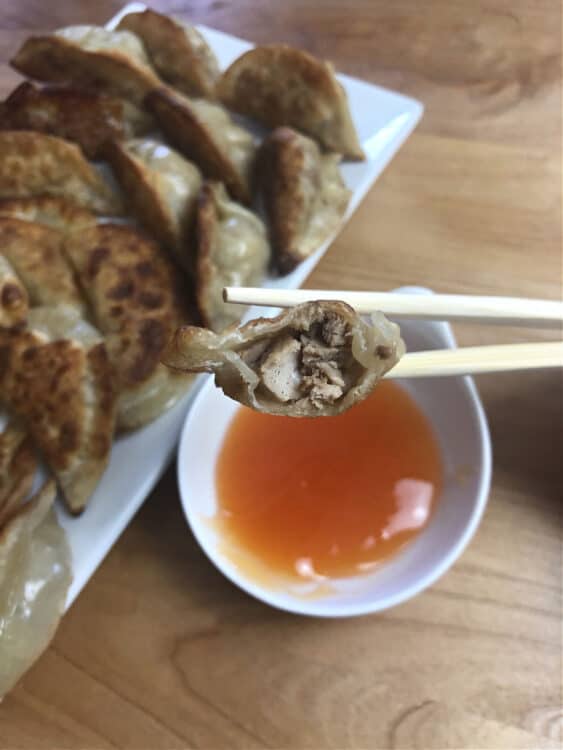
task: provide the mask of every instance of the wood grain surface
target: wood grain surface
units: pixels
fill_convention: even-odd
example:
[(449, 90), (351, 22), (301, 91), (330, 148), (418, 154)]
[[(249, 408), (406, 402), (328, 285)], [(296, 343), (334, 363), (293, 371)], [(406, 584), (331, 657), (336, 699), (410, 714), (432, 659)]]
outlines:
[[(490, 423), (494, 448), (494, 481), (488, 509), (475, 539), (455, 567), (424, 595), (381, 615), (342, 621), (304, 619), (274, 611), (238, 591), (208, 563), (184, 524), (171, 468), (62, 622), (52, 646), (0, 706), (0, 749), (124, 748), (140, 749), (333, 748), (486, 750), (560, 747), (563, 728), (561, 600), (562, 408), (561, 373), (548, 371), (481, 377), (478, 382)], [(260, 42), (283, 40), (333, 60), (338, 69), (418, 97), (427, 105), (422, 124), (386, 171), (306, 284), (311, 287), (385, 290), (406, 283), (424, 284), (440, 291), (561, 297), (561, 8), (558, 0), (346, 0), (238, 0), (202, 0), (194, 2), (158, 2), (153, 7)], [(28, 34), (77, 22), (104, 23), (121, 5), (114, 1), (0, 0), (0, 57), (4, 63)], [(547, 339), (549, 333), (458, 325), (461, 344)], [(19, 77), (2, 64), (0, 87), (6, 94)]]

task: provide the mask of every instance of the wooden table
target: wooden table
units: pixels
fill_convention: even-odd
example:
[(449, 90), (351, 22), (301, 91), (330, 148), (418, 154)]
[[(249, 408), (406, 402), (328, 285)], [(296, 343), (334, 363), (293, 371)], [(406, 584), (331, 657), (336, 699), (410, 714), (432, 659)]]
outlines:
[[(0, 706), (0, 748), (81, 748), (246, 748), (457, 748), (556, 748), (561, 735), (561, 373), (549, 371), (479, 378), (478, 383), (490, 422), (495, 453), (493, 489), (485, 518), (472, 544), (452, 570), (421, 597), (381, 615), (343, 621), (304, 619), (274, 611), (239, 592), (209, 564), (187, 530), (180, 508), (173, 470), (169, 471), (65, 618), (50, 649)], [(406, 283), (426, 284), (439, 291), (510, 294), (558, 298), (561, 293), (561, 171), (560, 8), (557, 0), (475, 0), (471, 2), (399, 0), (324, 0), (238, 0), (155, 3), (160, 8), (259, 42), (283, 39), (333, 60), (340, 70), (416, 96), (426, 104), (425, 118), (308, 281), (309, 287), (383, 289)], [(119, 7), (119, 2), (0, 1), (0, 54), (5, 62), (27, 34), (73, 23), (106, 21)], [(459, 326), (456, 331), (462, 344), (541, 339), (549, 335), (531, 331)], [(2, 65), (0, 84), (6, 94), (18, 77)]]

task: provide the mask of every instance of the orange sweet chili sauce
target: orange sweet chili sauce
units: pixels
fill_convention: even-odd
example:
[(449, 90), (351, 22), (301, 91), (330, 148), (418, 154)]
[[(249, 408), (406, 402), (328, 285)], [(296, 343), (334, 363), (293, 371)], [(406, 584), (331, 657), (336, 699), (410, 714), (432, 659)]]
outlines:
[(227, 432), (216, 467), (216, 481), (219, 501), (218, 520), (222, 528), (236, 544), (266, 565), (272, 572), (301, 581), (343, 577), (366, 571), (393, 555), (421, 531), (428, 522), (442, 485), (442, 467), (438, 446), (428, 421), (414, 401), (402, 388), (392, 382), (384, 382), (364, 401), (340, 416), (309, 419), (269, 416), (244, 408), (239, 409)]

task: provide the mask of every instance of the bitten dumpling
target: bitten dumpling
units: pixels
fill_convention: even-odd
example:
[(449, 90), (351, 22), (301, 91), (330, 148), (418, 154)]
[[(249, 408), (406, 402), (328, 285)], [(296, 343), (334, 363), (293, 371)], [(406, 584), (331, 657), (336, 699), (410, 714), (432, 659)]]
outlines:
[(215, 372), (215, 384), (233, 399), (260, 412), (299, 417), (329, 416), (339, 414), (367, 396), (379, 381), (398, 361), (404, 352), (404, 345), (397, 325), (390, 322), (380, 313), (375, 314), (371, 326), (346, 304), (336, 301), (317, 301), (303, 304), (288, 310), (274, 318), (253, 320), (241, 327), (216, 334), (206, 329), (187, 326), (178, 330), (163, 357), (163, 362), (174, 369), (191, 372)]
[(204, 324), (217, 332), (239, 320), (244, 310), (239, 306), (226, 304), (223, 300), (222, 291), (224, 286), (251, 286), (260, 285), (265, 274), (269, 259), (270, 251), (264, 224), (255, 214), (229, 198), (221, 183), (208, 183), (203, 186), (200, 196), (197, 214), (196, 239), (196, 292), (198, 308)]
[(219, 74), (218, 62), (213, 52), (197, 29), (175, 18), (158, 13), (149, 8), (141, 12), (128, 14), (119, 23), (118, 30), (127, 30), (136, 34), (143, 42), (153, 65), (163, 79), (182, 92), (189, 95), (213, 98), (216, 79)]
[(171, 250), (180, 264), (187, 269), (189, 265), (189, 243), (198, 194), (201, 184), (201, 175), (197, 167), (161, 141), (145, 138), (111, 143), (107, 150), (107, 157), (120, 184), (133, 213), (141, 224), (160, 242)]
[(250, 181), (256, 150), (253, 135), (235, 123), (229, 114), (221, 105), (201, 99), (191, 99), (164, 88), (147, 95), (146, 104), (154, 116), (159, 126), (172, 144), (199, 166), (205, 176), (223, 182), (233, 197), (244, 203), (250, 202)]
[(221, 77), (217, 85), (218, 98), (230, 109), (250, 117), (271, 127), (286, 125), (293, 127), (316, 139), (325, 149), (339, 153), (348, 158), (359, 160), (365, 159), (349, 110), (346, 93), (336, 78), (332, 66), (304, 51), (281, 44), (256, 46), (234, 61)]
[(322, 154), (314, 141), (289, 128), (283, 127), (275, 130), (266, 138), (261, 147), (257, 162), (258, 179), (270, 230), (274, 265), (281, 274), (287, 273), (308, 257), (336, 232), (342, 222), (351, 194), (344, 182), (339, 170), (340, 157), (335, 154)]
[(126, 31), (111, 31), (101, 27), (86, 25), (64, 27), (50, 34), (28, 37), (11, 62), (12, 67), (25, 75), (41, 81), (59, 83), (73, 83), (83, 87), (107, 90), (140, 105), (148, 92), (162, 84), (151, 65), (141, 40), (135, 35)]

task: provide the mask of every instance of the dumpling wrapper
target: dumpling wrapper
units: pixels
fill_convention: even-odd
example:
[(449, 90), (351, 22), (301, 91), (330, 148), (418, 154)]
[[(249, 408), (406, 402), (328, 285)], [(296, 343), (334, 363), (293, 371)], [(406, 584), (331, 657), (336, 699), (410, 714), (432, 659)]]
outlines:
[(22, 130), (37, 131), (75, 142), (89, 159), (103, 159), (105, 145), (112, 139), (124, 139), (147, 133), (154, 127), (150, 116), (129, 102), (119, 98), (92, 91), (69, 87), (51, 86), (40, 88), (27, 81), (20, 84), (0, 106), (0, 129), (5, 130)]
[(86, 306), (74, 279), (73, 271), (62, 252), (63, 234), (57, 230), (47, 226), (17, 219), (0, 217), (0, 244), (1, 252), (10, 264), (27, 291), (31, 306), (56, 306), (60, 304), (71, 306), (81, 314), (85, 314)]
[(0, 528), (0, 699), (9, 691), (49, 645), (64, 611), (68, 590), (72, 579), (70, 550), (65, 533), (58, 523), (52, 506), (55, 496), (55, 485), (51, 480), (29, 501), (21, 504)]
[(368, 395), (385, 373), (395, 365), (404, 352), (404, 346), (397, 327), (378, 312), (369, 326), (349, 305), (335, 301), (318, 301), (303, 304), (288, 310), (274, 318), (253, 320), (243, 326), (217, 334), (205, 329), (187, 326), (177, 331), (163, 358), (165, 364), (178, 370), (192, 372), (214, 372), (216, 385), (228, 396), (249, 407), (264, 413), (300, 417), (332, 416), (343, 412)]
[(282, 44), (255, 46), (234, 61), (222, 75), (217, 84), (217, 96), (228, 108), (252, 118), (271, 127), (287, 125), (295, 128), (314, 138), (327, 150), (334, 151), (352, 159), (361, 160), (365, 158), (349, 111), (346, 93), (336, 78), (332, 65), (315, 57), (307, 52)]
[(15, 414), (24, 420), (30, 434), (57, 480), (69, 509), (74, 515), (82, 512), (104, 471), (108, 462), (114, 429), (116, 396), (113, 369), (100, 333), (81, 318), (73, 308), (61, 306), (57, 308), (36, 308), (30, 311), (27, 329), (20, 331), (0, 331), (0, 351), (2, 359), (0, 374), (0, 392), (2, 399)]
[(223, 182), (233, 197), (244, 203), (250, 203), (250, 182), (256, 148), (253, 136), (243, 128), (235, 123), (229, 114), (221, 105), (201, 99), (191, 99), (168, 89), (162, 88), (152, 92), (147, 96), (146, 105), (153, 115), (168, 140), (185, 155), (200, 167), (205, 176)]
[(123, 209), (120, 198), (110, 188), (92, 165), (88, 163), (77, 146), (54, 136), (28, 131), (0, 131), (0, 198), (22, 198), (43, 195), (47, 195), (64, 198), (99, 214), (121, 215)]
[(107, 150), (107, 157), (119, 182), (133, 213), (141, 224), (160, 242), (172, 250), (177, 260), (185, 269), (189, 271), (190, 239), (198, 193), (201, 185), (201, 175), (197, 167), (160, 141), (145, 138), (111, 143)]
[(346, 187), (339, 170), (339, 154), (322, 154), (314, 141), (289, 128), (277, 128), (263, 142), (257, 160), (257, 172), (269, 226), (274, 255), (273, 260), (278, 271), (283, 274), (288, 273), (314, 252), (335, 233), (341, 223), (352, 192)]
[(26, 198), (0, 200), (0, 218), (10, 218), (44, 225), (63, 232), (74, 231), (96, 223), (97, 219), (93, 213), (63, 198), (42, 195)]
[(216, 81), (219, 75), (219, 66), (216, 57), (204, 38), (197, 29), (175, 18), (158, 13), (150, 9), (141, 12), (128, 14), (119, 22), (118, 30), (127, 30), (133, 32), (142, 40), (154, 67), (163, 79), (182, 92), (188, 95), (213, 98)]
[(95, 324), (104, 335), (110, 358), (116, 369), (119, 395), (118, 404), (118, 427), (122, 429), (134, 429), (149, 422), (176, 403), (189, 386), (190, 379), (175, 375), (160, 364), (160, 358), (169, 339), (176, 327), (188, 319), (180, 272), (157, 244), (130, 226), (106, 223), (90, 227), (67, 237), (65, 251), (75, 270), (81, 286), (89, 301)]
[(135, 35), (126, 31), (111, 31), (101, 27), (86, 25), (65, 27), (50, 34), (28, 37), (11, 62), (12, 67), (27, 76), (42, 81), (57, 83), (71, 83), (89, 88), (103, 89), (123, 97), (140, 106), (148, 92), (162, 84), (151, 65), (141, 40)]
[(0, 328), (15, 328), (25, 325), (29, 308), (29, 299), (27, 291), (15, 272), (12, 266), (4, 256), (0, 253)]
[(197, 214), (196, 239), (196, 294), (199, 311), (204, 325), (212, 330), (219, 331), (241, 319), (244, 309), (239, 306), (227, 304), (223, 301), (222, 292), (224, 286), (255, 286), (261, 284), (269, 261), (270, 251), (264, 224), (254, 213), (228, 198), (226, 191), (220, 183), (207, 183), (202, 187)]

